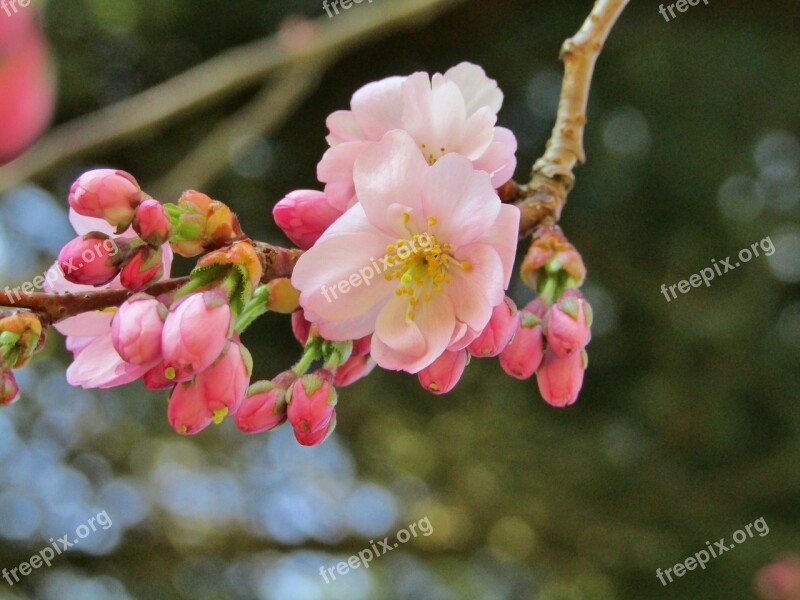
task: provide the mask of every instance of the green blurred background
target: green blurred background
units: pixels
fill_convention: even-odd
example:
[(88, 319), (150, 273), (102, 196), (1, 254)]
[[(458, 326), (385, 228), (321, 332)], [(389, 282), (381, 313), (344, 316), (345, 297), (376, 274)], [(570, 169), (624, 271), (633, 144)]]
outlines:
[[(63, 380), (68, 357), (59, 335), (52, 335), (45, 356), (19, 375), (24, 399), (0, 414), (0, 567), (11, 568), (104, 509), (115, 523), (12, 588), (0, 579), (0, 598), (84, 599), (443, 600), (754, 599), (753, 575), (782, 552), (800, 551), (800, 293), (800, 53), (798, 0), (711, 0), (665, 23), (655, 2), (632, 2), (612, 34), (595, 72), (586, 137), (588, 164), (580, 169), (561, 224), (586, 259), (590, 275), (585, 289), (596, 314), (589, 369), (579, 402), (565, 411), (552, 408), (539, 399), (535, 381), (519, 382), (504, 375), (495, 360), (474, 360), (455, 392), (439, 398), (423, 392), (414, 377), (380, 371), (340, 393), (337, 433), (320, 448), (297, 447), (288, 430), (247, 438), (229, 422), (187, 440), (174, 434), (167, 423), (165, 398), (134, 385), (102, 393), (70, 389)], [(232, 205), (252, 237), (285, 244), (270, 218), (271, 205), (292, 189), (316, 187), (315, 166), (326, 147), (325, 116), (346, 106), (359, 86), (387, 75), (442, 71), (464, 59), (481, 64), (506, 93), (500, 124), (513, 129), (520, 141), (518, 180), (524, 181), (552, 128), (561, 77), (558, 49), (592, 8), (589, 0), (470, 0), (427, 23), (385, 35), (349, 51), (331, 65), (315, 90), (270, 137), (246, 136), (225, 149), (226, 169), (204, 191)], [(318, 0), (168, 0), (49, 0), (41, 12), (59, 69), (59, 123), (128, 97), (233, 47), (274, 33), (291, 14), (328, 20)], [(87, 168), (109, 164), (132, 172), (148, 188), (254, 94), (249, 88), (117, 147), (81, 157), (5, 194), (0, 204), (0, 275), (3, 287), (39, 275), (70, 236), (65, 195), (73, 178)], [(269, 378), (290, 365), (300, 353), (286, 318), (265, 318), (244, 337), (256, 360), (255, 378)], [(318, 571), (427, 516), (434, 530), (326, 586)], [(664, 588), (654, 575), (761, 517), (769, 524), (769, 535), (754, 538)], [(777, 249), (668, 304), (660, 290), (768, 236)], [(339, 21), (384, 8), (394, 0), (374, 0), (341, 13)], [(531, 294), (515, 282), (511, 294), (522, 304)]]

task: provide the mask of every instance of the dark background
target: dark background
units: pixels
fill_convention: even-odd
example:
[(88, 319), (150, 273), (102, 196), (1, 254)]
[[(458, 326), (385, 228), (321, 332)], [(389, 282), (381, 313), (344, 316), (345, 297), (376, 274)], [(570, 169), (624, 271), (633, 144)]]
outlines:
[[(495, 360), (474, 360), (455, 392), (441, 398), (424, 393), (413, 376), (379, 372), (340, 393), (337, 433), (320, 448), (300, 449), (287, 429), (249, 438), (228, 422), (191, 439), (179, 438), (167, 425), (165, 398), (134, 385), (102, 393), (69, 389), (62, 375), (68, 360), (60, 335), (51, 335), (46, 355), (19, 376), (26, 396), (0, 415), (0, 567), (11, 568), (104, 509), (115, 523), (12, 589), (0, 579), (0, 598), (89, 599), (158, 598), (300, 600), (345, 599), (607, 600), (751, 598), (754, 572), (784, 552), (800, 551), (800, 409), (800, 139), (800, 51), (797, 0), (763, 2), (710, 0), (665, 23), (655, 2), (632, 2), (613, 31), (595, 72), (586, 137), (588, 164), (580, 169), (561, 224), (588, 262), (586, 290), (596, 316), (587, 381), (576, 406), (554, 410), (539, 398), (535, 381), (519, 382), (504, 375)], [(579, 27), (591, 7), (585, 0), (471, 0), (420, 28), (395, 33), (349, 52), (330, 67), (317, 89), (274, 135), (230, 153), (230, 165), (205, 191), (233, 206), (252, 237), (285, 244), (270, 215), (271, 205), (292, 189), (316, 187), (315, 165), (325, 150), (325, 116), (346, 106), (357, 87), (389, 75), (441, 71), (465, 59), (482, 65), (507, 94), (500, 122), (520, 139), (518, 179), (523, 182), (550, 133), (560, 84), (559, 46)], [(59, 123), (130, 96), (237, 45), (271, 34), (291, 13), (328, 20), (318, 1), (50, 0), (41, 14), (59, 67)], [(58, 168), (5, 195), (0, 205), (0, 274), (3, 286), (21, 283), (42, 272), (71, 234), (65, 219), (66, 193), (75, 174), (96, 165), (112, 165), (130, 171), (143, 183), (154, 182), (254, 93), (248, 89), (127, 143)], [(300, 356), (287, 319), (271, 314), (244, 336), (256, 360), (255, 378), (271, 378)], [(426, 515), (435, 531), (326, 586), (318, 568), (332, 565)], [(769, 535), (754, 538), (664, 588), (654, 575), (761, 517), (769, 524)], [(660, 290), (769, 236), (776, 250), (668, 303)], [(335, 19), (381, 9), (393, 0), (358, 4)], [(530, 294), (515, 282), (512, 294), (522, 304)]]

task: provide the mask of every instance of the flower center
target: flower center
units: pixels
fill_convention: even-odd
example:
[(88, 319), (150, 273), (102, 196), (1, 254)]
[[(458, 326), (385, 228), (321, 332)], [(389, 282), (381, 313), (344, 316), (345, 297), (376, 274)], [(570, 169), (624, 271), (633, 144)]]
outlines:
[[(384, 275), (387, 280), (399, 279), (400, 285), (394, 292), (399, 296), (407, 295), (409, 304), (407, 315), (408, 320), (414, 319), (414, 310), (421, 300), (427, 302), (432, 300), (434, 294), (444, 292), (444, 286), (453, 279), (449, 269), (458, 268), (469, 271), (472, 267), (469, 262), (456, 260), (450, 253), (452, 249), (449, 243), (440, 243), (430, 229), (436, 225), (437, 219), (433, 217), (428, 217), (428, 232), (414, 235), (411, 239), (406, 240), (402, 239), (386, 247), (385, 263), (391, 265)], [(407, 222), (408, 213), (404, 213)]]
[(421, 149), (425, 158), (430, 166), (434, 165), (438, 159), (445, 155), (447, 151), (445, 147), (438, 148), (440, 152), (436, 153), (434, 148), (431, 148), (425, 143), (421, 144)]

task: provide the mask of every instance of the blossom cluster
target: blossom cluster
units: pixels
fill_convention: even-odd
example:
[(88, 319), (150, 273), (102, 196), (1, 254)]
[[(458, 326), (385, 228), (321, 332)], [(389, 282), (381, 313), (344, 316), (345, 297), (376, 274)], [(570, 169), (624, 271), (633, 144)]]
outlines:
[[(301, 445), (320, 444), (336, 427), (337, 388), (351, 385), (378, 367), (415, 374), (424, 389), (436, 394), (448, 393), (460, 380), (471, 357), (496, 357), (510, 376), (524, 380), (536, 374), (542, 398), (556, 407), (573, 404), (583, 383), (592, 310), (578, 290), (586, 274), (582, 259), (557, 226), (539, 228), (521, 268), (522, 278), (539, 296), (520, 311), (506, 293), (514, 270), (520, 222), (520, 208), (502, 201), (496, 190), (509, 183), (515, 167), (517, 143), (511, 131), (495, 125), (504, 94), (479, 66), (463, 63), (442, 74), (417, 73), (368, 84), (354, 94), (349, 110), (335, 112), (327, 119), (330, 146), (317, 167), (323, 190), (300, 190), (289, 194), (274, 207), (275, 222), (302, 251), (281, 249), (250, 240), (228, 206), (197, 191), (185, 191), (177, 202), (164, 204), (144, 193), (132, 174), (110, 169), (89, 170), (76, 181), (69, 193), (70, 219), (79, 236), (64, 246), (48, 278), (51, 293), (122, 292), (122, 301), (54, 322), (75, 358), (66, 373), (70, 385), (104, 389), (140, 380), (151, 390), (169, 390), (168, 420), (178, 433), (190, 435), (231, 416), (242, 432), (259, 434), (288, 421)], [(254, 364), (240, 337), (246, 328), (267, 311), (291, 314), (293, 333), (303, 349), (299, 362), (271, 379), (250, 383)], [(8, 403), (19, 393), (10, 370), (26, 364), (41, 345), (48, 322), (33, 313), (3, 314), (0, 323), (0, 402)], [(169, 279), (174, 254), (199, 258), (188, 279)], [(267, 271), (279, 258), (292, 263), (291, 280)]]

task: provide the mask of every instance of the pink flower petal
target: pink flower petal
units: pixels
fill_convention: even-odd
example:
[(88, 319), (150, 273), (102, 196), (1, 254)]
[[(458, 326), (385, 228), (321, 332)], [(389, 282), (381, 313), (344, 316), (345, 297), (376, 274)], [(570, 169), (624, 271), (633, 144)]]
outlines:
[(113, 317), (115, 313), (112, 311), (92, 311), (75, 316), (64, 320), (53, 326), (64, 336), (88, 337), (94, 337), (103, 335), (110, 331)]
[(133, 365), (125, 362), (114, 349), (110, 329), (107, 333), (96, 338), (79, 353), (67, 371), (67, 380), (70, 385), (82, 387), (86, 389), (95, 388), (104, 389), (123, 385), (134, 381), (146, 373), (155, 364)]
[(320, 333), (325, 339), (336, 341), (343, 341), (365, 337), (373, 333), (375, 329), (375, 325), (378, 315), (391, 296), (383, 299), (366, 312), (351, 319), (339, 321), (329, 321), (319, 320), (318, 325)]
[(481, 157), (474, 161), (475, 168), (489, 173), (494, 187), (498, 188), (512, 178), (517, 164), (516, 153), (518, 145), (516, 138), (510, 130), (496, 126), (492, 143)]
[(330, 114), (326, 121), (326, 124), (330, 132), (326, 139), (331, 146), (335, 146), (347, 142), (363, 140), (365, 136), (363, 132), (356, 122), (351, 111), (345, 110), (340, 110)]
[(423, 195), (424, 215), (437, 217), (437, 224), (431, 229), (439, 242), (445, 242), (454, 247), (471, 243), (481, 237), (495, 221), (500, 210), (501, 203), (494, 190), (487, 174), (479, 171), (475, 171), (469, 160), (456, 154), (449, 154), (438, 161), (429, 170), (425, 179)]
[(464, 98), (468, 114), (472, 114), (481, 107), (488, 106), (496, 113), (501, 109), (503, 102), (503, 93), (499, 88), (496, 81), (489, 78), (480, 66), (466, 62), (462, 62), (446, 71), (444, 75), (447, 79), (454, 82), (459, 88)]
[(354, 179), (354, 165), (365, 149), (371, 146), (371, 142), (356, 141), (343, 143), (327, 150), (323, 156), (317, 168), (317, 176), (320, 182), (325, 183), (325, 193), (331, 206), (343, 212), (352, 206), (356, 201)]
[(403, 98), (402, 87), (405, 77), (394, 76), (364, 86), (354, 94), (351, 103), (354, 119), (368, 140), (378, 141), (390, 130), (400, 128), (402, 124), (403, 106)]
[(412, 214), (422, 214), (421, 191), (425, 175), (429, 167), (413, 139), (405, 132), (396, 130), (387, 133), (381, 141), (365, 150), (356, 162), (354, 173), (356, 194), (370, 222), (390, 236), (394, 237), (404, 233), (403, 224), (397, 222), (398, 212), (388, 215), (391, 205), (397, 205)]
[(427, 73), (415, 73), (407, 78), (403, 85), (404, 102), (403, 119), (403, 127), (419, 145), (426, 158), (430, 156), (437, 158), (448, 152), (458, 152), (461, 146), (463, 130), (467, 116), (463, 97), (457, 85), (448, 81), (442, 75), (436, 74), (430, 80)]
[[(382, 368), (416, 373), (429, 365), (446, 350), (450, 342), (456, 324), (453, 308), (449, 298), (444, 293), (438, 293), (428, 302), (422, 302), (416, 307), (413, 321), (406, 319), (408, 308), (408, 300), (403, 298), (393, 298), (386, 306), (379, 317), (372, 343), (371, 355)], [(422, 336), (423, 344), (419, 342), (418, 336)]]
[[(97, 231), (110, 236), (115, 236), (116, 232), (116, 228), (109, 224), (103, 219), (81, 215), (74, 211), (71, 207), (69, 213), (69, 220), (78, 235), (84, 235), (93, 231)], [(133, 236), (124, 236), (128, 238)], [(135, 231), (133, 235), (135, 236)]]
[(505, 298), (502, 283), (503, 272), (501, 260), (494, 247), (483, 244), (475, 244), (458, 249), (455, 255), (456, 260), (469, 262), (469, 270), (451, 269), (452, 280), (447, 286), (446, 291), (452, 301), (456, 317), (460, 321), (467, 324), (473, 330), (482, 331), (491, 317), (493, 307), (499, 304)]
[(392, 292), (397, 283), (385, 280), (381, 259), (385, 254), (387, 245), (393, 241), (370, 224), (361, 205), (356, 205), (331, 226), (315, 245), (300, 257), (292, 276), (292, 282), (295, 288), (301, 290), (300, 303), (307, 312), (309, 320), (322, 319), (333, 321), (347, 320), (357, 316), (369, 309)]
[(514, 263), (516, 255), (519, 231), (520, 213), (519, 209), (515, 206), (507, 204), (502, 204), (496, 220), (488, 231), (477, 241), (482, 244), (487, 244), (491, 246), (497, 251), (502, 263), (503, 271), (503, 288), (507, 290), (514, 270)]

